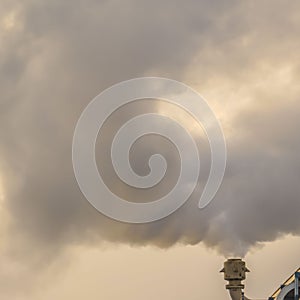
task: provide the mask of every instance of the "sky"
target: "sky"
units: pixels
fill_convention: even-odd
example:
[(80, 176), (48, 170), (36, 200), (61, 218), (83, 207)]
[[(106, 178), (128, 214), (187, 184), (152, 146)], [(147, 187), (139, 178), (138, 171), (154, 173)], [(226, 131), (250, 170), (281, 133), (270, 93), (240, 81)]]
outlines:
[[(256, 1), (132, 1), (68, 1), (2, 0), (0, 7), (0, 223), (0, 298), (14, 300), (61, 299), (65, 300), (88, 299), (189, 299), (226, 298), (225, 283), (218, 272), (227, 257), (245, 257), (251, 270), (246, 289), (248, 297), (267, 298), (299, 265), (300, 228), (299, 209), (300, 141), (297, 135), (300, 121), (300, 5), (299, 1), (268, 0)], [(85, 106), (103, 90), (121, 81), (142, 76), (159, 76), (181, 81), (198, 91), (207, 101), (222, 124), (227, 145), (228, 159), (224, 181), (213, 202), (203, 210), (194, 209), (209, 172), (209, 147), (201, 126), (171, 107), (152, 101), (145, 101), (136, 106), (129, 106), (115, 113), (100, 133), (97, 149), (97, 165), (107, 167), (102, 172), (107, 184), (132, 201), (139, 201), (142, 195), (120, 183), (107, 158), (112, 134), (126, 119), (144, 112), (161, 112), (176, 116), (183, 116), (181, 122), (190, 129), (202, 156), (203, 166), (197, 187), (188, 202), (168, 218), (149, 224), (125, 224), (110, 219), (96, 211), (81, 194), (72, 169), (72, 139), (76, 123)], [(147, 201), (166, 192), (174, 182), (179, 169), (176, 153), (170, 144), (158, 137), (149, 137), (148, 141), (137, 142), (131, 158), (134, 167), (139, 173), (147, 172), (145, 162), (152, 153), (163, 152), (171, 168), (162, 184), (143, 196)]]

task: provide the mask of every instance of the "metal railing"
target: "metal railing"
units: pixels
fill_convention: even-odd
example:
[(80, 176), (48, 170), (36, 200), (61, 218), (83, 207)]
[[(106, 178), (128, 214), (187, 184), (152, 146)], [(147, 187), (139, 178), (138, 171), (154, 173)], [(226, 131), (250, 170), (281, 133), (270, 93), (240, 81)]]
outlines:
[(299, 288), (300, 272), (300, 268), (290, 276), (279, 288), (275, 291), (271, 297), (269, 297), (269, 300), (275, 300), (279, 296), (282, 289), (292, 284), (293, 282), (294, 286), (294, 300), (300, 300), (299, 296)]

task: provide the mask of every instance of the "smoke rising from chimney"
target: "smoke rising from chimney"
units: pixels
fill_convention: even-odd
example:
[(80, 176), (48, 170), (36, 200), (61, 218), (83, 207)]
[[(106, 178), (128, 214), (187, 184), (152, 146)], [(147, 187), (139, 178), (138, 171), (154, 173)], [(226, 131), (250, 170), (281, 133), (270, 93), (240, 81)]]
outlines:
[[(247, 5), (230, 1), (224, 12), (203, 1), (189, 1), (185, 8), (184, 19), (174, 34), (174, 24), (158, 14), (156, 5), (143, 3), (154, 13), (140, 18), (142, 9), (133, 2), (128, 4), (133, 10), (128, 16), (122, 15), (113, 4), (106, 6), (109, 14), (116, 13), (114, 20), (108, 20), (104, 14), (100, 18), (83, 9), (82, 16), (54, 1), (42, 8), (24, 0), (20, 8), (19, 19), (23, 25), (11, 35), (4, 33), (6, 42), (2, 50), (5, 61), (1, 74), (1, 119), (0, 162), (5, 198), (1, 206), (10, 219), (5, 229), (7, 241), (11, 236), (22, 237), (22, 243), (41, 247), (62, 249), (70, 244), (100, 242), (104, 240), (135, 245), (154, 245), (160, 247), (169, 247), (178, 243), (194, 245), (200, 243), (213, 247), (225, 255), (233, 254), (242, 256), (253, 246), (288, 233), (299, 235), (300, 187), (298, 181), (300, 173), (298, 128), (300, 119), (299, 84), (300, 77), (297, 51), (279, 57), (278, 51), (284, 53), (292, 47), (299, 48), (299, 24), (286, 22), (279, 28), (277, 23), (272, 23), (273, 36), (269, 34), (270, 25), (266, 19), (270, 8), (264, 5), (249, 18)], [(213, 202), (203, 210), (196, 209), (209, 170), (210, 162), (209, 148), (201, 127), (182, 118), (193, 134), (200, 151), (202, 165), (199, 183), (191, 198), (183, 207), (167, 218), (151, 224), (129, 225), (111, 220), (95, 211), (79, 192), (72, 170), (71, 145), (74, 127), (81, 112), (91, 98), (110, 85), (124, 79), (153, 73), (183, 81), (192, 85), (211, 102), (224, 127), (228, 150), (227, 168), (223, 184)], [(165, 156), (169, 168), (160, 186), (144, 193), (129, 188), (118, 180), (107, 157), (109, 153), (108, 145), (114, 131), (125, 120), (142, 112), (152, 111), (180, 115), (176, 109), (149, 103), (140, 106), (124, 108), (115, 114), (102, 130), (97, 147), (97, 163), (104, 167), (103, 176), (111, 187), (132, 201), (150, 201), (169, 190), (176, 180), (179, 171), (177, 150), (167, 141), (157, 136), (149, 136), (137, 142), (131, 153), (132, 167), (140, 174), (148, 174), (148, 155), (159, 153)], [(279, 30), (287, 32), (280, 44), (274, 38)], [(182, 8), (178, 7), (173, 16), (181, 20)], [(285, 9), (291, 13), (296, 10), (289, 4)], [(92, 2), (88, 4), (97, 9), (102, 5)], [(233, 7), (243, 13), (231, 15)], [(155, 25), (148, 34), (150, 20)], [(219, 55), (206, 48), (219, 49)], [(232, 17), (239, 26), (232, 26)], [(263, 40), (265, 49), (259, 48)], [(109, 23), (112, 31), (106, 32)], [(200, 63), (193, 68), (194, 60)], [(281, 12), (281, 3), (276, 8)], [(75, 35), (74, 26), (79, 29)], [(77, 8), (83, 4), (76, 2)]]

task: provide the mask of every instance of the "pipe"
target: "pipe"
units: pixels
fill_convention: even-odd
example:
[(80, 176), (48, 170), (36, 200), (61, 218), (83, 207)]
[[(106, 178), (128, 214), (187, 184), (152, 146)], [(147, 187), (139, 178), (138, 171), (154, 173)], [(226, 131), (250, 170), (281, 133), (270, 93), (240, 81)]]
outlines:
[(221, 271), (219, 271), (224, 273), (224, 279), (228, 281), (228, 284), (226, 285), (226, 289), (228, 289), (232, 300), (250, 300), (246, 297), (244, 297), (244, 294), (242, 290), (244, 289), (244, 284), (243, 286), (242, 281), (246, 279), (246, 273), (249, 272), (244, 261), (241, 259), (229, 259), (224, 263), (224, 267)]
[(241, 290), (230, 290), (229, 293), (232, 299), (233, 300), (251, 300), (245, 296), (243, 298), (243, 294)]

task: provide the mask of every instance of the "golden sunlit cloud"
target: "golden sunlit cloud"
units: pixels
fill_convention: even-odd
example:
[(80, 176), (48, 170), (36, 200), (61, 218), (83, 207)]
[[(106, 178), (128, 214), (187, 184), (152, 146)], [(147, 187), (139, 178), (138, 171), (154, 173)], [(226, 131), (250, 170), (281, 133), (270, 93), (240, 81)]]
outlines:
[(16, 18), (16, 12), (14, 11), (12, 11), (6, 15), (5, 16), (2, 20), (2, 24), (3, 28), (7, 31), (11, 31), (12, 30), (16, 27), (17, 23)]

